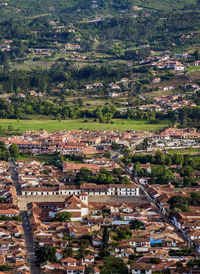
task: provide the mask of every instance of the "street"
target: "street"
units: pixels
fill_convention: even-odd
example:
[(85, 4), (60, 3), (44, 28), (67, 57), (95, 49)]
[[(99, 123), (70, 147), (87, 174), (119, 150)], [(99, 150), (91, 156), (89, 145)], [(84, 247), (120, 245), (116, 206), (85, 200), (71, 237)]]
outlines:
[(21, 211), (20, 215), (22, 216), (22, 222), (23, 226), (24, 234), (25, 243), (28, 254), (29, 263), (31, 271), (32, 274), (39, 274), (40, 272), (40, 268), (35, 265), (35, 246), (32, 233), (31, 226), (30, 226), (28, 218), (27, 213), (26, 211)]
[[(20, 214), (22, 218), (22, 223), (24, 234), (25, 244), (28, 254), (28, 260), (31, 272), (31, 274), (39, 274), (40, 272), (40, 268), (35, 265), (35, 246), (33, 238), (33, 236), (31, 228), (27, 214), (27, 212), (25, 211), (20, 210)], [(21, 187), (18, 181), (18, 176), (15, 167), (14, 163), (11, 160), (10, 163), (10, 168), (11, 176), (13, 180), (13, 183), (16, 189), (17, 195), (20, 196), (21, 196)]]

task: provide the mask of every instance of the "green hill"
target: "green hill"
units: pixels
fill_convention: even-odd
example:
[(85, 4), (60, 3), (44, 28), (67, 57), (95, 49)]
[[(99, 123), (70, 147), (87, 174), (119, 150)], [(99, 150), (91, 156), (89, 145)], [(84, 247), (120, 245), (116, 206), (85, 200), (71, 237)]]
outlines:
[(199, 1), (197, 0), (139, 0), (135, 2), (139, 3), (137, 4), (143, 6), (143, 7), (147, 7), (155, 9), (181, 9), (188, 6), (198, 4)]
[(49, 15), (54, 16), (62, 14), (70, 15), (75, 12), (77, 16), (81, 15), (88, 16), (96, 14), (117, 14), (118, 11), (125, 12), (131, 12), (138, 9), (175, 9), (180, 9), (188, 7), (192, 5), (199, 4), (199, 0), (95, 0), (96, 7), (92, 7), (92, 0), (36, 0), (25, 0), (27, 1), (19, 0), (8, 0), (7, 5), (4, 5), (5, 1), (0, 0), (0, 3), (4, 3), (0, 7), (0, 20), (6, 19), (10, 17), (15, 18), (21, 18), (42, 15)]

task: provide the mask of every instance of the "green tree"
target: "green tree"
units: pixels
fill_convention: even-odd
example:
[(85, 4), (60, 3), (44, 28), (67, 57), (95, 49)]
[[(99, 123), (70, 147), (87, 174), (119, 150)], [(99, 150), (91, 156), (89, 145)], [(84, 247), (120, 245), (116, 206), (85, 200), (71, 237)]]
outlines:
[(48, 261), (53, 263), (57, 262), (56, 255), (56, 248), (52, 246), (43, 246), (36, 249), (36, 256), (40, 264), (41, 264)]
[(135, 219), (133, 220), (131, 220), (129, 224), (131, 229), (133, 230), (136, 229), (144, 229), (144, 223), (139, 220)]
[(6, 146), (4, 142), (0, 141), (0, 160), (7, 161), (8, 161), (9, 153)]
[(148, 139), (146, 137), (143, 141), (143, 149), (147, 149), (148, 145)]
[(86, 181), (88, 182), (88, 179), (93, 175), (92, 171), (87, 168), (83, 167), (82, 167), (78, 173), (76, 177), (76, 179), (78, 183)]
[(9, 271), (12, 269), (12, 266), (8, 265), (4, 264), (6, 265), (0, 265), (0, 271), (6, 271), (4, 272)]
[(103, 235), (102, 240), (103, 250), (106, 251), (108, 247), (109, 235), (109, 231), (107, 226), (105, 226), (103, 231)]
[(11, 144), (9, 148), (9, 150), (11, 157), (15, 158), (16, 160), (18, 158), (19, 154), (19, 149), (17, 145), (15, 144)]
[(63, 252), (63, 258), (72, 257), (73, 253), (72, 248), (65, 248)]
[(56, 213), (55, 218), (54, 216), (53, 221), (58, 222), (63, 222), (70, 221), (72, 216), (71, 212), (69, 212), (63, 211), (65, 212), (60, 212)]
[(103, 259), (105, 260), (104, 261), (103, 268), (101, 270), (101, 274), (128, 274), (128, 269), (126, 265), (125, 264), (122, 259), (114, 257), (107, 257)]
[(180, 211), (185, 212), (189, 211), (189, 206), (188, 199), (187, 197), (175, 196), (173, 197), (171, 197), (168, 202), (169, 202), (170, 206), (170, 210), (173, 212), (171, 213), (176, 212)]

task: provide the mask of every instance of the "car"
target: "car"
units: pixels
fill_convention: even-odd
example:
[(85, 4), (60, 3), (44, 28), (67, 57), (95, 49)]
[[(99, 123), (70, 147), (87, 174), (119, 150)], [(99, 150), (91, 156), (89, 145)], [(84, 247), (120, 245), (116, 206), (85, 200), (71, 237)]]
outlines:
[(30, 230), (30, 227), (26, 227), (26, 230)]
[(27, 222), (24, 224), (27, 226), (30, 224)]
[(40, 264), (38, 260), (35, 260), (35, 266), (40, 266)]

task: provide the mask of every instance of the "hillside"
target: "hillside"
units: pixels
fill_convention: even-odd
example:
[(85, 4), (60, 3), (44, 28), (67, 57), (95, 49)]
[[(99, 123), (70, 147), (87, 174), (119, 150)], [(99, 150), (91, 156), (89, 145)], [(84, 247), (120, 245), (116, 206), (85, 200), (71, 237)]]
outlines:
[(200, 1), (196, 0), (165, 0), (167, 1), (159, 0), (139, 0), (137, 1), (136, 1), (140, 6), (145, 7), (156, 9), (181, 9), (188, 6), (197, 4)]
[(78, 18), (81, 15), (92, 16), (96, 14), (110, 14), (115, 15), (119, 12), (132, 12), (139, 9), (151, 9), (155, 10), (164, 9), (180, 9), (195, 5), (200, 2), (197, 0), (170, 0), (166, 1), (162, 0), (118, 0), (114, 1), (110, 0), (109, 1), (101, 0), (94, 1), (88, 0), (56, 0), (48, 0), (44, 1), (40, 0), (39, 1), (31, 0), (24, 1), (20, 0), (9, 0), (7, 3), (1, 0), (0, 11), (1, 21), (10, 17), (18, 19), (37, 16), (39, 15), (46, 16), (55, 16), (61, 14), (66, 14), (70, 15), (75, 12)]

